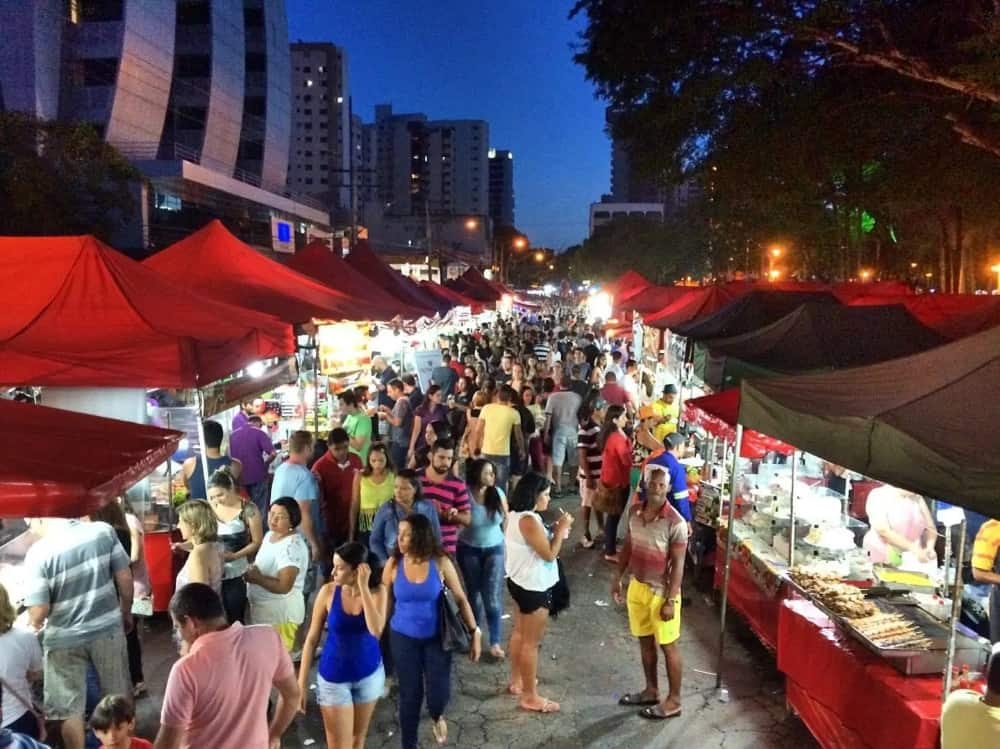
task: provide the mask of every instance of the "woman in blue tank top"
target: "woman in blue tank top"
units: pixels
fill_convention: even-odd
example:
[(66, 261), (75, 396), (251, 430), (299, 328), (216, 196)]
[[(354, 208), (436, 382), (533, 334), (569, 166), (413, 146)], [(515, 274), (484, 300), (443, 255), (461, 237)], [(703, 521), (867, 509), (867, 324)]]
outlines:
[(427, 517), (413, 512), (399, 523), (396, 549), (386, 565), (383, 578), (394, 594), (395, 608), (390, 624), (391, 648), (399, 685), (399, 718), (402, 749), (417, 749), (420, 716), (426, 688), (427, 709), (434, 723), (434, 735), (439, 744), (447, 740), (447, 724), (443, 716), (450, 698), (451, 654), (441, 649), (438, 607), (443, 584), (447, 586), (459, 607), (463, 619), (473, 634), (470, 659), (477, 662), (481, 649), (481, 633), (453, 563), (442, 551)]
[(387, 598), (386, 589), (367, 563), (368, 551), (361, 543), (351, 542), (338, 547), (333, 558), (332, 582), (323, 586), (317, 596), (299, 670), (299, 684), (302, 696), (300, 711), (305, 714), (308, 691), (307, 682), (315, 652), (325, 625), (329, 632), (319, 660), (316, 694), (323, 720), (327, 744), (331, 749), (347, 749), (364, 745), (371, 718), (378, 700), (383, 692), (385, 677), (379, 646), (379, 638), (385, 626)]

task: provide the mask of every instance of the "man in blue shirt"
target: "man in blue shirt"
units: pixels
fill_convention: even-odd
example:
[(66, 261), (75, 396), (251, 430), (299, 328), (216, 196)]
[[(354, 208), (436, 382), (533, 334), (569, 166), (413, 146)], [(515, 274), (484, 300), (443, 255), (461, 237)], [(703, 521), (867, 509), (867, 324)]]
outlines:
[(309, 545), (314, 563), (323, 558), (323, 550), (319, 542), (320, 530), (324, 527), (320, 513), (318, 484), (307, 464), (313, 453), (314, 443), (313, 435), (307, 431), (302, 430), (291, 433), (288, 443), (289, 457), (275, 471), (271, 489), (271, 502), (283, 497), (290, 497), (297, 501), (301, 510), (302, 522), (299, 530)]
[(654, 467), (661, 467), (667, 471), (669, 478), (669, 488), (668, 498), (671, 504), (685, 519), (689, 524), (692, 520), (692, 515), (688, 495), (686, 468), (679, 461), (683, 453), (685, 441), (684, 435), (674, 432), (667, 435), (664, 439), (665, 451), (649, 458), (644, 467), (640, 491), (641, 498), (645, 499), (645, 489), (646, 477)]

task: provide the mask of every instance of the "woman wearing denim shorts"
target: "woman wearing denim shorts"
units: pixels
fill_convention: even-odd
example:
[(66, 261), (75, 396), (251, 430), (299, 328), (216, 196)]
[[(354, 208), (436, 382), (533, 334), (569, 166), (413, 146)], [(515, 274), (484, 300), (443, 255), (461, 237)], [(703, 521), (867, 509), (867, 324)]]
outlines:
[(329, 632), (319, 660), (316, 694), (324, 724), (327, 746), (331, 749), (347, 749), (364, 745), (372, 715), (384, 688), (385, 676), (379, 644), (386, 618), (387, 595), (385, 587), (367, 564), (368, 551), (361, 543), (351, 542), (338, 547), (333, 558), (332, 582), (323, 586), (317, 596), (299, 670), (299, 684), (302, 696), (300, 711), (305, 713), (308, 693), (307, 682), (316, 648), (325, 625)]

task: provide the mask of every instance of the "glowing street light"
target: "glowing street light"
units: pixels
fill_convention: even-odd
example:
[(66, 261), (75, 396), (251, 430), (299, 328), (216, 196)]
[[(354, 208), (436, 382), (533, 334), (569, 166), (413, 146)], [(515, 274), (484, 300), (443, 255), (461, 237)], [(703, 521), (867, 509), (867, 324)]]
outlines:
[(475, 219), (469, 218), (465, 223), (465, 228), (470, 231), (478, 228), (478, 223)]
[(770, 248), (770, 252), (771, 256), (775, 259), (779, 258), (782, 254), (783, 250), (780, 246), (775, 245)]
[(513, 244), (516, 249), (524, 249), (527, 245), (527, 241), (522, 237), (518, 237), (514, 240)]
[(997, 293), (1000, 293), (1000, 263), (991, 266), (990, 270), (997, 274)]
[(545, 257), (544, 252), (540, 251), (537, 251), (534, 256), (535, 261), (540, 263), (544, 261)]
[(772, 282), (777, 281), (780, 277), (781, 271), (777, 269), (771, 269), (769, 272), (769, 277)]
[(870, 280), (872, 276), (872, 271), (868, 269), (863, 269), (860, 273), (860, 277), (863, 282), (866, 282)]

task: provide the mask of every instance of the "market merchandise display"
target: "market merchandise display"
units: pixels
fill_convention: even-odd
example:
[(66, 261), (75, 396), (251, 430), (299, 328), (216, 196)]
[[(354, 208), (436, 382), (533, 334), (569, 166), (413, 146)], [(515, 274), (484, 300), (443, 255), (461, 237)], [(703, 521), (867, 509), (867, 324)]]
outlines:
[(930, 649), (933, 645), (933, 641), (927, 638), (915, 622), (898, 613), (879, 612), (870, 616), (850, 619), (850, 625), (879, 648), (888, 649), (925, 650)]
[(813, 573), (797, 568), (791, 568), (788, 573), (794, 583), (807, 593), (816, 601), (835, 614), (851, 619), (859, 619), (872, 616), (878, 613), (877, 607), (865, 599), (863, 592), (857, 587), (843, 583), (834, 576)]

